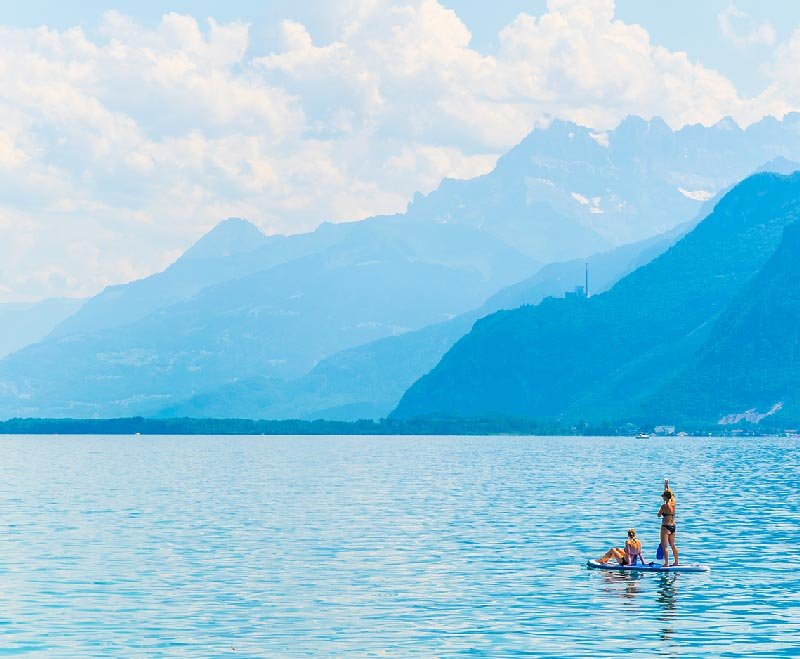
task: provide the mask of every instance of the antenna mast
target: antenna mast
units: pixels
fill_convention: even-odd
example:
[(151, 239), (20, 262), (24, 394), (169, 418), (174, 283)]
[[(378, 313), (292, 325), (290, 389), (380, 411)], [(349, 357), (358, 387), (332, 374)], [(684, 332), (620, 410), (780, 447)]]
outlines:
[(585, 264), (585, 294), (586, 298), (588, 298), (590, 294), (589, 293), (589, 265), (587, 261)]

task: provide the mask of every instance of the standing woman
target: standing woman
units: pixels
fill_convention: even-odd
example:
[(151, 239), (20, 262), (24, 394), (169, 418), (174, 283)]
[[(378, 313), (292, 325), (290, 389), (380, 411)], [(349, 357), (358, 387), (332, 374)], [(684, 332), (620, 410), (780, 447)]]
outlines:
[(675, 544), (676, 526), (675, 520), (676, 506), (675, 497), (669, 487), (668, 480), (664, 481), (663, 503), (658, 512), (658, 517), (662, 517), (662, 522), (660, 532), (660, 541), (663, 553), (663, 567), (669, 566), (668, 555), (668, 545), (672, 549), (674, 561), (671, 565), (678, 566), (678, 551)]

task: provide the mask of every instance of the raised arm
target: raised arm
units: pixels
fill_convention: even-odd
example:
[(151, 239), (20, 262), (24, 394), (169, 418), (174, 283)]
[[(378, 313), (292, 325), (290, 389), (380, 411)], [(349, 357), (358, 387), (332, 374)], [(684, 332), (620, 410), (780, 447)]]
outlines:
[[(664, 482), (664, 487), (665, 491), (669, 492), (671, 496), (670, 501), (666, 502), (668, 504), (672, 503), (674, 507), (674, 505), (675, 499), (676, 501), (675, 495), (671, 490), (669, 486), (669, 482), (666, 478)], [(667, 507), (672, 507), (668, 505)]]

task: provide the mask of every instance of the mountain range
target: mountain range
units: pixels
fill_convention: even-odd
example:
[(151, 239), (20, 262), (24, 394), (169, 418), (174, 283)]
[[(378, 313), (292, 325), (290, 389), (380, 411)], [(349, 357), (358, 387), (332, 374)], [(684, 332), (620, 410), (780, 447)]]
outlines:
[(501, 289), (480, 306), (446, 321), (344, 350), (322, 360), (308, 373), (297, 379), (288, 381), (262, 376), (238, 380), (163, 409), (158, 414), (163, 417), (262, 418), (283, 418), (348, 420), (386, 417), (395, 407), (405, 391), (418, 378), (431, 369), (455, 342), (469, 331), (475, 320), (500, 309), (510, 309), (527, 304), (536, 304), (546, 297), (564, 295), (584, 282), (587, 265), (591, 276), (591, 287), (598, 292), (607, 289), (618, 279), (667, 249), (686, 227), (682, 227), (672, 232), (590, 257), (546, 266), (529, 278)]
[(135, 282), (107, 288), (55, 327), (48, 336), (0, 360), (0, 416), (71, 416), (170, 415), (357, 418), (382, 416), (394, 407), (406, 388), (435, 364), (484, 315), (522, 305), (552, 306), (547, 296), (560, 295), (582, 282), (584, 262), (588, 258), (596, 293), (666, 249), (712, 207), (720, 193), (767, 159), (800, 156), (800, 115), (790, 114), (782, 121), (766, 119), (743, 130), (728, 120), (711, 127), (689, 126), (674, 132), (659, 119), (626, 118), (614, 131), (601, 132), (562, 121), (537, 130), (501, 158), (492, 172), (468, 181), (445, 180), (433, 193), (415, 196), (404, 214), (337, 224), (323, 223), (314, 233), (267, 237), (245, 220), (233, 219), (221, 223), (163, 272)]
[[(797, 338), (796, 327), (784, 324), (794, 317), (790, 264), (797, 261), (796, 219), (800, 218), (800, 173), (789, 176), (758, 173), (728, 191), (705, 220), (658, 258), (621, 279), (610, 291), (589, 298), (547, 299), (539, 305), (499, 312), (484, 318), (442, 358), (437, 366), (408, 389), (393, 415), (397, 418), (430, 417), (508, 417), (558, 419), (563, 421), (665, 423), (680, 421), (714, 423), (723, 419), (740, 420), (746, 415), (789, 413), (788, 401), (800, 393), (792, 348)], [(784, 363), (783, 378), (774, 378), (770, 364)]]
[(626, 117), (614, 130), (601, 132), (569, 122), (555, 121), (545, 129), (534, 130), (520, 143), (500, 158), (493, 172), (469, 181), (446, 180), (429, 195), (417, 195), (408, 208), (409, 217), (462, 224), (486, 230), (543, 262), (565, 261), (657, 235), (696, 215), (703, 202), (752, 173), (763, 163), (782, 157), (794, 161), (800, 160), (800, 113), (788, 113), (781, 122), (769, 116), (743, 130), (729, 117), (712, 126), (688, 125), (674, 132), (661, 118)]
[[(353, 225), (325, 225), (310, 236), (267, 241), (255, 250), (226, 250), (225, 254), (196, 257), (191, 251), (165, 272), (146, 281), (101, 294), (67, 322), (73, 329), (56, 328), (50, 338), (0, 360), (0, 407), (7, 415), (88, 416), (151, 414), (167, 404), (232, 379), (258, 375), (286, 378), (300, 377), (325, 356), (353, 346), (441, 321), (479, 305), (489, 294), (537, 269), (535, 262), (498, 240), (469, 228), (429, 223), (421, 226), (391, 216)], [(235, 221), (219, 229), (226, 236), (234, 230), (242, 231), (244, 245), (252, 244), (252, 228)], [(191, 288), (195, 269), (204, 269), (207, 285), (195, 293)], [(183, 286), (190, 296), (175, 301)], [(122, 325), (115, 325), (120, 315), (126, 315)], [(291, 246), (294, 258), (284, 259)]]

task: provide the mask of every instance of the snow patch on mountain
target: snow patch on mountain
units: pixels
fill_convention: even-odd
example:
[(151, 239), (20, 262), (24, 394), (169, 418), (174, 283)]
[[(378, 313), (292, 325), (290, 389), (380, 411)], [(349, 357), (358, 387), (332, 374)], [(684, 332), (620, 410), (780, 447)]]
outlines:
[(587, 207), (591, 214), (601, 214), (605, 212), (599, 207), (602, 197), (592, 197), (591, 199), (579, 193), (571, 192), (571, 196), (580, 204)]
[(597, 132), (593, 133), (589, 133), (589, 137), (602, 147), (609, 148), (609, 137), (607, 132)]
[(698, 190), (692, 191), (679, 187), (678, 189), (681, 194), (686, 197), (693, 200), (703, 202), (711, 199), (714, 195), (713, 193), (703, 190)]

